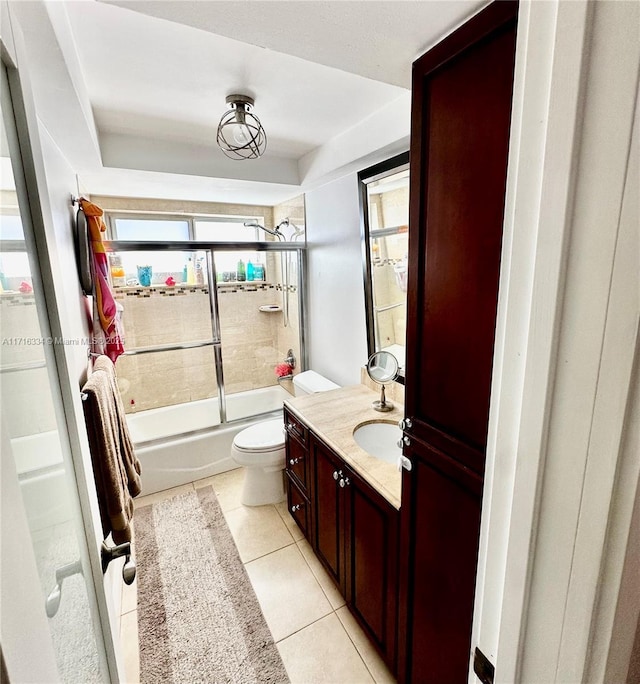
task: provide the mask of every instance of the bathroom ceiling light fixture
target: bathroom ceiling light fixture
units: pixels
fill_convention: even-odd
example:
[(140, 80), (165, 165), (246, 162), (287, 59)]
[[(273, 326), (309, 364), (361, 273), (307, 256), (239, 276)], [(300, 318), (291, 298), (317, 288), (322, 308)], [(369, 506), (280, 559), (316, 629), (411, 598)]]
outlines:
[(257, 116), (251, 112), (254, 105), (254, 99), (248, 96), (239, 94), (233, 94), (226, 97), (226, 102), (230, 105), (230, 109), (223, 114), (217, 129), (217, 142), (225, 155), (232, 159), (255, 159), (260, 157), (266, 149), (267, 140), (265, 131)]

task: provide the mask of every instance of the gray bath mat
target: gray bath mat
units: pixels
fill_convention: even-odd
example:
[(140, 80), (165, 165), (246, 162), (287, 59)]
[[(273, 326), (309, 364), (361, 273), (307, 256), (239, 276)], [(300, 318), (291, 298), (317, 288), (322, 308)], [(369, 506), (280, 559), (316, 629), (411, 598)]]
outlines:
[(138, 616), (140, 655), (140, 680), (142, 684), (177, 683), (231, 683), (236, 684), (289, 682), (287, 674), (212, 488), (207, 487), (137, 509), (135, 513), (135, 543), (138, 572)]

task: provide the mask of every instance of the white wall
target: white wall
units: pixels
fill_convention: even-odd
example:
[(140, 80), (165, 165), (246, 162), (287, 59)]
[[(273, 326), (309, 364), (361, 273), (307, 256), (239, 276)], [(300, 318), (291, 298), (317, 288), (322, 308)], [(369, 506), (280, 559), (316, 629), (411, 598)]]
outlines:
[(350, 174), (306, 194), (306, 225), (308, 246), (307, 341), (309, 367), (343, 386), (360, 383), (360, 369), (367, 361), (367, 346), (364, 287), (357, 175)]

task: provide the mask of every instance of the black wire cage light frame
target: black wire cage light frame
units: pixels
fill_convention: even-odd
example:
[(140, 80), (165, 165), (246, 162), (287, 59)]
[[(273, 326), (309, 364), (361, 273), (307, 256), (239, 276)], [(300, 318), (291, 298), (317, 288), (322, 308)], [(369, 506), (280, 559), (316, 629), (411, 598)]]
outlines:
[(234, 159), (257, 159), (264, 153), (267, 143), (267, 137), (259, 118), (252, 111), (254, 104), (254, 99), (245, 95), (233, 94), (226, 97), (226, 102), (230, 105), (230, 109), (223, 114), (217, 129), (217, 143), (227, 157)]

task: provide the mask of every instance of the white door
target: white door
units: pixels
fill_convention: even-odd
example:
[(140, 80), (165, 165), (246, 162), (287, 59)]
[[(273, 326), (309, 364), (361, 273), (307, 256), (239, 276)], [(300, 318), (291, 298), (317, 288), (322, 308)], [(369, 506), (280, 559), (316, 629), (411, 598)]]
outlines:
[(65, 682), (83, 683), (117, 681), (112, 634), (106, 634), (108, 619), (100, 619), (97, 592), (105, 592), (101, 581), (94, 584), (88, 553), (97, 546), (84, 522), (65, 421), (58, 370), (50, 338), (52, 314), (47, 308), (24, 182), (24, 139), (18, 140), (7, 71), (3, 63), (0, 93), (2, 106), (0, 216), (0, 311), (1, 515), (1, 581), (0, 632), (2, 660), (10, 681)]

